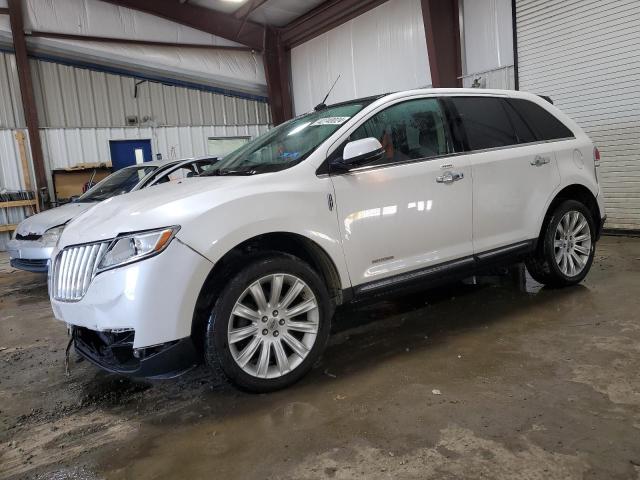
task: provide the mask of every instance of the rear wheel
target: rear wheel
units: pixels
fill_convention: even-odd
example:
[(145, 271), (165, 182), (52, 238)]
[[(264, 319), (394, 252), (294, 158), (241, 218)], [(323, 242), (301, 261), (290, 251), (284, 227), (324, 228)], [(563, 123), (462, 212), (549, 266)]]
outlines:
[(538, 248), (535, 254), (525, 262), (528, 270), (534, 280), (549, 286), (561, 287), (576, 284), (583, 280), (591, 268), (595, 251), (595, 227), (591, 212), (582, 203), (572, 200), (567, 200), (558, 206), (546, 223)]
[(290, 385), (300, 379), (320, 356), (329, 335), (331, 309), (326, 288), (316, 273), (304, 262), (294, 257), (277, 254), (256, 261), (237, 274), (222, 292), (215, 305), (207, 327), (206, 357), (208, 364), (217, 370), (221, 370), (228, 379), (241, 388), (257, 392), (273, 391)]

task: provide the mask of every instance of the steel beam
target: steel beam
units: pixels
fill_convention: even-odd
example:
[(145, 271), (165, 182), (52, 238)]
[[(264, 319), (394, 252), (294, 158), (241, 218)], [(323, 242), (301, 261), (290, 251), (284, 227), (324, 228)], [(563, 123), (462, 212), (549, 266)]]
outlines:
[(213, 45), (202, 44), (182, 43), (142, 40), (85, 35), (38, 31), (32, 31), (25, 35), (31, 37), (48, 38), (68, 40), (90, 41), (104, 43), (112, 43), (136, 45), (151, 46), (204, 49), (211, 50), (222, 50), (248, 52), (254, 51), (251, 47), (241, 46)]
[(274, 29), (268, 28), (266, 35), (265, 50), (263, 58), (267, 83), (269, 100), (272, 116), (272, 120), (275, 125), (279, 124), (293, 117), (293, 105), (291, 89), (291, 71), (290, 50), (285, 47), (280, 38), (280, 33)]
[(265, 4), (269, 0), (249, 0), (235, 11), (233, 15), (235, 18), (242, 19), (246, 18), (261, 6)]
[[(141, 11), (227, 39), (241, 43), (258, 51), (262, 51), (265, 33), (265, 26), (249, 21), (244, 22), (231, 15), (195, 5), (165, 0), (160, 1), (152, 0), (102, 0), (104, 1), (119, 6)], [(240, 35), (236, 35), (241, 30)]]
[[(8, 4), (15, 55), (23, 109), (29, 137), (29, 142), (34, 169), (36, 184), (36, 197), (39, 198), (38, 190), (47, 188), (47, 180), (39, 129), (39, 124), (33, 85), (24, 33), (23, 16), (21, 0), (8, 0)], [(30, 172), (24, 172), (26, 176)]]
[(241, 20), (241, 24), (236, 34), (236, 38), (240, 36), (250, 14), (262, 5), (266, 3), (269, 0), (251, 0), (246, 3), (233, 13), (234, 17)]
[(288, 48), (292, 48), (310, 40), (332, 29), (337, 27), (358, 16), (386, 2), (388, 0), (328, 0), (304, 15), (293, 21), (282, 29), (281, 42)]
[(422, 12), (425, 31), (432, 83), (433, 87), (461, 87), (461, 57), (458, 0), (421, 0)]

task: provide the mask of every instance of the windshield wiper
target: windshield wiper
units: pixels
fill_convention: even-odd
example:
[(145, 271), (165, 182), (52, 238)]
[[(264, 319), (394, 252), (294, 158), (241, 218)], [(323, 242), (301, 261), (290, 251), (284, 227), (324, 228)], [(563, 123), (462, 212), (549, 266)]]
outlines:
[(220, 175), (227, 176), (225, 175), (229, 175), (248, 176), (253, 175), (258, 172), (257, 171), (253, 169), (245, 169), (225, 170), (224, 169), (220, 171)]
[(202, 176), (250, 176), (255, 174), (258, 172), (254, 169), (219, 169), (221, 168), (204, 173)]

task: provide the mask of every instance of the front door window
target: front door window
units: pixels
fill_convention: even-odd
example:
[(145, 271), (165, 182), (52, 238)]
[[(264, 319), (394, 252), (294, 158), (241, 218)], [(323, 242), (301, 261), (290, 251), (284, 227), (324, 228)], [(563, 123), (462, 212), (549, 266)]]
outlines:
[(378, 139), (385, 150), (385, 157), (377, 164), (389, 164), (418, 159), (426, 159), (451, 153), (451, 148), (448, 140), (445, 120), (437, 100), (432, 98), (408, 101), (390, 107), (378, 113), (364, 123), (350, 136), (350, 140), (356, 140), (371, 137)]

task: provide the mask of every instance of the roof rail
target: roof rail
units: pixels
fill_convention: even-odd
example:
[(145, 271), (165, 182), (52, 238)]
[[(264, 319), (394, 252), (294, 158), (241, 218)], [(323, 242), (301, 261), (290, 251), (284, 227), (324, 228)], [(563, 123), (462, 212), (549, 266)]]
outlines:
[(550, 96), (542, 95), (537, 95), (541, 98), (553, 105), (554, 103)]

